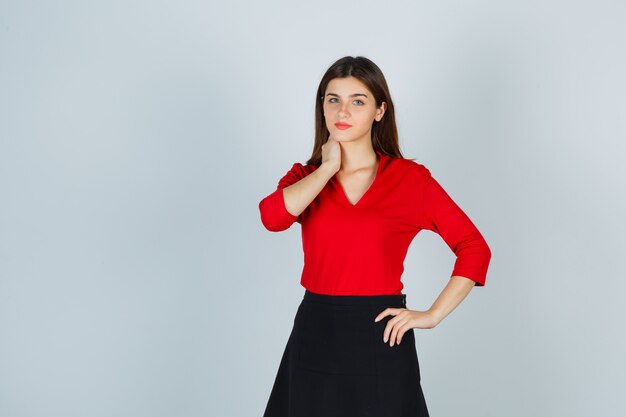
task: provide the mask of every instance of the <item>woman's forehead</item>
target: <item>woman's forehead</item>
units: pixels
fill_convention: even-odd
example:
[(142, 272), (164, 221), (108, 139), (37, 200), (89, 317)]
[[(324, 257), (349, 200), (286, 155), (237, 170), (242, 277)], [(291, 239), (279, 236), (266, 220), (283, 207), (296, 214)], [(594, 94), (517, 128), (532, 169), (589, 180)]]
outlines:
[(335, 78), (329, 82), (326, 88), (326, 94), (332, 94), (342, 96), (346, 96), (351, 97), (359, 95), (360, 96), (364, 95), (367, 97), (371, 97), (371, 92), (367, 88), (361, 81), (354, 77), (349, 77), (345, 78)]

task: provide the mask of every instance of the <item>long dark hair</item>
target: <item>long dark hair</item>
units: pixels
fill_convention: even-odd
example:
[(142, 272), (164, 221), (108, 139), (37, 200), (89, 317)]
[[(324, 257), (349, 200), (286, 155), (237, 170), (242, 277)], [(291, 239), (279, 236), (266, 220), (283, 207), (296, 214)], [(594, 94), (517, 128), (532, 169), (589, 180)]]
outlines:
[(376, 108), (380, 107), (383, 102), (387, 103), (387, 108), (380, 122), (374, 121), (371, 133), (372, 147), (376, 150), (391, 157), (403, 158), (399, 146), (394, 107), (384, 75), (378, 66), (366, 57), (360, 56), (345, 56), (332, 64), (321, 79), (316, 95), (315, 114), (315, 136), (312, 154), (307, 163), (317, 166), (321, 164), (322, 151), (321, 147), (328, 140), (330, 133), (326, 126), (323, 113), (323, 97), (329, 82), (336, 78), (354, 77), (361, 81), (374, 95)]

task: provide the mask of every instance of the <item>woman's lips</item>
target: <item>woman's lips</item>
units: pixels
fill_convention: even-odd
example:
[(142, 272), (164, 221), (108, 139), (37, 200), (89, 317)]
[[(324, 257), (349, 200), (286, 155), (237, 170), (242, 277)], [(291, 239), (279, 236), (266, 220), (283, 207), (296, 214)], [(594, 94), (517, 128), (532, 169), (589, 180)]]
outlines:
[(335, 123), (335, 125), (338, 129), (343, 130), (347, 129), (351, 127), (351, 125), (344, 123)]

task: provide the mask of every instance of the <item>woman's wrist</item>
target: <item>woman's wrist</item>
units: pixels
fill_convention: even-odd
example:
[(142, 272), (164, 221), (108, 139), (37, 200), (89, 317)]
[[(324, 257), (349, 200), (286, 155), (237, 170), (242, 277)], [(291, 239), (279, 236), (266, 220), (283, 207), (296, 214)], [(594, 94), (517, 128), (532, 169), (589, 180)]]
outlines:
[(322, 174), (326, 179), (327, 180), (336, 174), (335, 173), (339, 170), (334, 166), (330, 165), (326, 163), (322, 163), (320, 166), (316, 171), (318, 171), (322, 173)]

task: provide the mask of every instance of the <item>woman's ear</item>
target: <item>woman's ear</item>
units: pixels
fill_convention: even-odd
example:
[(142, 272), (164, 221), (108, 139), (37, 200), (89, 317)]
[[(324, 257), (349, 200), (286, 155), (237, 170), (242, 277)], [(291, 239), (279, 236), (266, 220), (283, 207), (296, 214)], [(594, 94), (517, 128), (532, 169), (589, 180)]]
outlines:
[(377, 118), (377, 121), (380, 122), (380, 121), (384, 115), (384, 114), (386, 111), (387, 104), (386, 102), (382, 102), (381, 105), (378, 110), (377, 110), (379, 114), (379, 118)]

